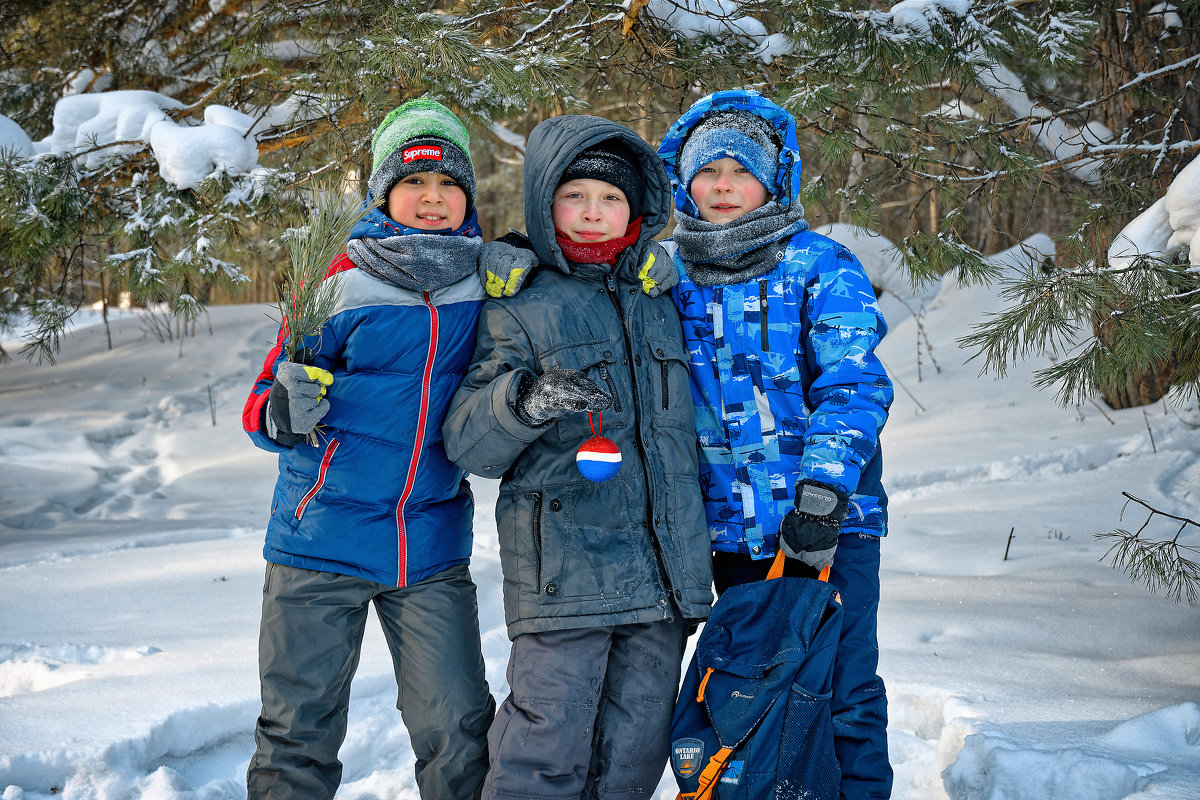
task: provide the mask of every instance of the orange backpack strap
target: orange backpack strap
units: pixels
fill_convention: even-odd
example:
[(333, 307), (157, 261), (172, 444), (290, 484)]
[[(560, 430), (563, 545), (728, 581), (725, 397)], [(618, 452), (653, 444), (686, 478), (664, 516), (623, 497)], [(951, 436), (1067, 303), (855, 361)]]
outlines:
[(703, 702), (706, 687), (709, 679), (714, 672), (714, 668), (709, 667), (699, 685), (696, 700), (698, 702)]
[(675, 800), (710, 800), (717, 783), (717, 780), (726, 767), (726, 763), (733, 750), (728, 747), (723, 747), (712, 756), (700, 776), (697, 791), (692, 793), (680, 793)]
[[(777, 552), (766, 578), (767, 580), (776, 579), (782, 577), (784, 572), (785, 556), (781, 548)], [(832, 563), (825, 567), (819, 574), (818, 579), (825, 582), (829, 581)]]

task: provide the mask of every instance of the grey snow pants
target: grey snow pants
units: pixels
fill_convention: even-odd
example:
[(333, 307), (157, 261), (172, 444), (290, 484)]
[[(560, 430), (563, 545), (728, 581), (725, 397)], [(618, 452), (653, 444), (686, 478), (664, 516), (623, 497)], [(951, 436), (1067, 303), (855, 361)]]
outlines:
[(416, 758), (416, 782), (423, 800), (472, 800), (477, 797), (487, 766), (486, 735), (496, 707), (486, 681), (480, 647), (476, 590), (466, 565), (454, 566), (412, 586), (396, 588), (353, 576), (268, 564), (265, 580), (259, 650), (262, 709), (255, 731), (257, 747), (247, 773), (248, 800), (314, 800), (333, 797), (341, 781), (342, 765), (337, 756), (346, 734), (351, 681), (358, 664), (369, 605), (374, 605), (392, 657), (398, 689), (397, 703)]
[(670, 721), (678, 688), (686, 634), (684, 621), (676, 620), (518, 635), (513, 642), (507, 673), (510, 693), (498, 710), (489, 735), (490, 768), (483, 792), (483, 800), (565, 800), (569, 798), (637, 800), (650, 797), (662, 776), (668, 758)]

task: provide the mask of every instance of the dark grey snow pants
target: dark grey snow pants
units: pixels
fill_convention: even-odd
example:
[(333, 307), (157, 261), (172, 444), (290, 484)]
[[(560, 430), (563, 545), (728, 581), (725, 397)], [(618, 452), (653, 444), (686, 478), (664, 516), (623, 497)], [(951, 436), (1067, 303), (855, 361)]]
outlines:
[(510, 693), (498, 710), (489, 736), (490, 768), (482, 796), (486, 800), (566, 800), (570, 798), (637, 800), (650, 797), (662, 776), (668, 758), (670, 721), (678, 688), (686, 633), (682, 620), (518, 635), (513, 643), (507, 673)]
[(342, 765), (336, 756), (346, 734), (351, 681), (358, 664), (369, 605), (374, 605), (393, 659), (398, 689), (397, 702), (416, 757), (416, 781), (423, 800), (472, 800), (477, 797), (487, 767), (486, 736), (495, 705), (486, 682), (480, 644), (476, 590), (466, 565), (455, 566), (414, 585), (398, 589), (356, 577), (268, 564), (264, 592), (259, 650), (262, 709), (255, 732), (257, 750), (247, 771), (248, 800), (315, 800), (333, 797), (341, 781)]

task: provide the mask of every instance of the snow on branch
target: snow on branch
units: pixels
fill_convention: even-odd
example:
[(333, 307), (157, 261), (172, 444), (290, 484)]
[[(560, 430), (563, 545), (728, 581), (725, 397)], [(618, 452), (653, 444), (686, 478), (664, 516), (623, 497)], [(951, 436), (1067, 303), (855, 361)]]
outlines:
[[(1029, 127), (1038, 143), (1058, 160), (1068, 161), (1084, 152), (1087, 148), (1102, 145), (1112, 139), (1112, 132), (1098, 122), (1090, 122), (1082, 128), (1073, 127), (1051, 111), (1030, 98), (1018, 76), (998, 63), (992, 62), (987, 68), (979, 72), (978, 79), (982, 88), (1006, 104), (1017, 116), (1037, 120)], [(1100, 163), (1093, 159), (1083, 158), (1070, 163), (1067, 168), (1078, 178), (1090, 184), (1100, 180)]]
[(1164, 195), (1141, 214), (1126, 225), (1113, 241), (1108, 252), (1109, 264), (1114, 267), (1130, 266), (1138, 258), (1167, 259), (1184, 252), (1194, 267), (1200, 264), (1200, 156), (1183, 168), (1168, 187)]
[(78, 154), (85, 168), (96, 168), (115, 157), (130, 155), (147, 147), (151, 148), (163, 179), (180, 189), (194, 188), (208, 175), (220, 171), (230, 174), (246, 174), (257, 166), (257, 146), (252, 135), (254, 119), (226, 106), (214, 105), (205, 107), (202, 124), (190, 125), (174, 120), (169, 113), (184, 108), (179, 101), (156, 92), (141, 90), (122, 90), (62, 97), (55, 105), (52, 133), (47, 138), (33, 144), (33, 153)]
[[(972, 43), (966, 53), (983, 66), (976, 75), (980, 88), (1003, 102), (1017, 117), (1031, 122), (1029, 128), (1036, 142), (1079, 179), (1092, 184), (1100, 180), (1100, 161), (1082, 156), (1088, 148), (1111, 141), (1112, 133), (1100, 123), (1090, 123), (1082, 128), (1073, 127), (1058, 114), (1032, 100), (1022, 80), (988, 53), (1011, 53), (1011, 45), (981, 17), (996, 4), (957, 0), (902, 0), (886, 10), (834, 12), (848, 23), (869, 26), (880, 39), (900, 44), (929, 42), (951, 33), (951, 19), (964, 27)], [(759, 19), (739, 14), (740, 4), (729, 0), (648, 0), (644, 11), (686, 39), (706, 36), (743, 41), (752, 47), (751, 55), (769, 64), (774, 57), (795, 52), (795, 43), (784, 34), (770, 33)], [(1038, 42), (1053, 64), (1067, 59), (1072, 31), (1082, 21), (1072, 18), (1054, 18)], [(960, 104), (948, 104), (941, 108), (948, 115), (973, 116), (974, 110)]]
[(214, 104), (203, 107), (202, 121), (195, 123), (184, 115), (195, 109), (161, 93), (144, 90), (121, 90), (66, 95), (55, 104), (52, 134), (39, 141), (31, 141), (18, 124), (0, 115), (0, 151), (12, 151), (25, 157), (45, 154), (74, 155), (85, 169), (97, 169), (116, 158), (128, 157), (149, 148), (164, 180), (179, 189), (194, 189), (207, 177), (214, 174), (245, 175), (258, 171), (259, 141), (271, 138), (290, 125), (301, 124), (329, 113), (333, 99), (305, 93), (295, 93), (277, 105), (254, 110), (253, 116), (226, 106)]
[[(1022, 80), (1011, 70), (1002, 65), (986, 52), (986, 48), (1008, 53), (1010, 46), (998, 34), (975, 16), (976, 7), (988, 5), (967, 0), (903, 0), (885, 12), (867, 12), (866, 17), (884, 39), (903, 40), (913, 37), (931, 39), (935, 33), (947, 30), (947, 17), (956, 18), (967, 25), (976, 42), (969, 50), (969, 56), (983, 65), (976, 77), (980, 88), (1005, 104), (1017, 117), (1032, 121), (1029, 127), (1036, 141), (1058, 161), (1066, 162), (1066, 168), (1078, 178), (1090, 184), (1100, 180), (1100, 163), (1092, 158), (1076, 158), (1088, 148), (1111, 141), (1113, 133), (1099, 123), (1089, 123), (1082, 128), (1075, 127), (1064, 121), (1061, 116), (1031, 98)], [(1051, 62), (1064, 60), (1073, 20), (1055, 18), (1049, 27), (1050, 32), (1039, 37), (1039, 45), (1046, 50)], [(953, 107), (942, 106), (953, 114)]]
[(769, 64), (776, 58), (794, 51), (794, 42), (784, 34), (770, 33), (762, 22), (755, 18), (740, 14), (741, 4), (732, 0), (649, 0), (644, 7), (645, 13), (684, 38), (692, 39), (704, 37), (741, 42), (751, 47), (751, 56)]

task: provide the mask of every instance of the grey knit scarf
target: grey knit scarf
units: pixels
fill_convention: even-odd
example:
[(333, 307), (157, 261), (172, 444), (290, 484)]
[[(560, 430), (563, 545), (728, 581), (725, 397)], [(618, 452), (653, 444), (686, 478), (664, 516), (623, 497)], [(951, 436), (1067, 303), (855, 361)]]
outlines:
[(483, 244), (482, 238), (477, 236), (449, 236), (433, 234), (409, 234), (384, 238), (355, 238), (348, 242), (347, 253), (352, 262), (365, 272), (387, 283), (406, 289), (425, 292), (449, 286), (476, 272), (478, 256)]
[(699, 287), (741, 283), (755, 278), (771, 270), (783, 257), (782, 249), (776, 243), (808, 228), (802, 205), (796, 202), (786, 207), (780, 206), (775, 200), (738, 218), (722, 224), (713, 224), (676, 210), (674, 215), (677, 225), (672, 237), (684, 260), (688, 277)]

